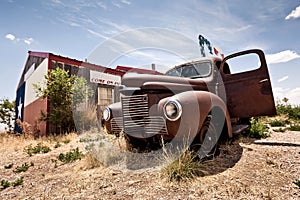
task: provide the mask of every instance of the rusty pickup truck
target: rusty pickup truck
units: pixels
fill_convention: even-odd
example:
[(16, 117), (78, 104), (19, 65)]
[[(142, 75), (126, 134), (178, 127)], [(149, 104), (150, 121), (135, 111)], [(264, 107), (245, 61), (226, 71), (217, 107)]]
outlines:
[[(251, 117), (276, 114), (275, 106), (270, 79), (265, 56), (262, 50), (257, 49), (253, 49), (232, 54), (222, 59), (218, 57), (208, 57), (176, 66), (162, 75), (154, 75), (130, 74), (123, 77), (120, 90), (121, 101), (110, 105), (104, 109), (103, 114), (105, 128), (108, 133), (118, 135), (122, 131), (131, 149), (146, 150), (151, 150), (160, 148), (164, 144), (172, 142), (181, 142), (189, 137), (191, 148), (198, 150), (205, 147), (207, 154), (212, 152), (220, 138), (229, 138), (245, 128)], [(228, 61), (242, 56), (246, 56), (252, 54), (257, 58), (259, 64), (257, 68), (236, 73), (231, 73), (231, 67)]]

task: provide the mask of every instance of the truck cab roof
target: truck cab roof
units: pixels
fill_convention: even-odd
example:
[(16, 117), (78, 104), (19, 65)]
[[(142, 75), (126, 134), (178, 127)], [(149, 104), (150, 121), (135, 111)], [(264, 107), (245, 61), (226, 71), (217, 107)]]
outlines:
[(181, 64), (174, 67), (166, 72), (165, 75), (169, 76), (182, 77), (195, 79), (196, 78), (204, 78), (208, 77), (213, 73), (214, 65), (217, 65), (218, 69), (221, 62), (221, 59), (217, 57), (206, 57), (198, 60), (193, 61)]

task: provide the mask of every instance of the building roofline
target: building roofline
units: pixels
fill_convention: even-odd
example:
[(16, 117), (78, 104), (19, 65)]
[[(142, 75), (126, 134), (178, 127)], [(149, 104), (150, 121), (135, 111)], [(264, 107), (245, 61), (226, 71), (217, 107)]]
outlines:
[(47, 52), (40, 52), (32, 51), (28, 51), (29, 56), (35, 56), (45, 58), (52, 60), (69, 64), (73, 65), (80, 66), (93, 70), (96, 70), (105, 72), (122, 76), (123, 74), (124, 76), (124, 72), (114, 69), (102, 66), (102, 65), (95, 64), (84, 61), (82, 61), (75, 59), (59, 55)]

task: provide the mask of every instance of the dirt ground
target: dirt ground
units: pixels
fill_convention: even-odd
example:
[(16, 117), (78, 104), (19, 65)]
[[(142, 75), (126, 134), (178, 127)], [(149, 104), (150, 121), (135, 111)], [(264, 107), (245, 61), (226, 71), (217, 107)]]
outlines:
[[(286, 199), (300, 199), (300, 189), (294, 182), (300, 179), (300, 146), (265, 145), (255, 144), (253, 139), (240, 137), (221, 146), (221, 152), (220, 156), (204, 163), (205, 175), (188, 181), (178, 182), (170, 182), (161, 174), (160, 170), (124, 171), (115, 170), (101, 165), (93, 160), (90, 156), (86, 156), (82, 159), (74, 162), (65, 164), (59, 161), (54, 161), (60, 153), (64, 153), (77, 146), (82, 151), (86, 152), (76, 133), (60, 139), (61, 147), (53, 148), (57, 143), (57, 139), (50, 139), (36, 140), (13, 137), (1, 134), (0, 139), (0, 179), (12, 182), (23, 176), (23, 185), (8, 188), (0, 190), (0, 199)], [(274, 133), (266, 140), (287, 142), (293, 144), (300, 144), (300, 132)], [(49, 153), (30, 156), (24, 152), (24, 148), (29, 145), (35, 146), (39, 141), (53, 149)], [(25, 163), (33, 163), (26, 172), (16, 173), (12, 170)], [(12, 168), (5, 169), (9, 164), (13, 164)]]

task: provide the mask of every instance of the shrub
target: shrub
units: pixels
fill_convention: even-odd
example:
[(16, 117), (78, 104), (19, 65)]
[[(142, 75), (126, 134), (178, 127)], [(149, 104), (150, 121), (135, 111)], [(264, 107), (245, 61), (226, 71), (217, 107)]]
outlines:
[(14, 187), (15, 187), (23, 184), (23, 176), (19, 178), (10, 184)]
[(57, 160), (55, 159), (51, 159), (51, 162), (54, 163), (54, 168), (57, 168)]
[(7, 98), (4, 98), (0, 99), (0, 123), (6, 125), (5, 130), (9, 132), (13, 132), (14, 125), (15, 113), (15, 101), (11, 101)]
[(25, 147), (24, 151), (30, 156), (34, 155), (32, 154), (43, 153), (47, 153), (52, 150), (47, 146), (43, 145), (42, 143), (38, 143), (37, 146), (33, 147), (31, 146), (33, 145), (28, 145), (30, 146)]
[(3, 190), (11, 186), (15, 187), (23, 184), (23, 179), (24, 177), (23, 176), (10, 183), (9, 181), (5, 180), (1, 180), (1, 185), (0, 190)]
[(21, 132), (23, 137), (26, 138), (38, 138), (40, 135), (40, 131), (38, 127), (38, 125), (39, 121), (35, 121), (33, 125), (30, 124), (25, 121), (22, 122), (20, 119), (16, 119), (16, 125), (17, 125)]
[(296, 124), (292, 125), (291, 125), (289, 129), (291, 131), (300, 131), (300, 125)]
[(252, 118), (250, 121), (251, 125), (250, 129), (247, 135), (252, 138), (256, 138), (260, 139), (261, 138), (265, 138), (269, 137), (267, 126), (264, 124), (258, 119), (256, 119)]
[(81, 167), (86, 170), (87, 169), (91, 169), (96, 168), (102, 165), (101, 163), (93, 154), (89, 152), (89, 154), (88, 152), (85, 156), (85, 161), (83, 166)]
[(68, 152), (65, 154), (61, 153), (57, 158), (62, 162), (67, 163), (72, 162), (76, 160), (81, 159), (84, 155), (81, 151), (80, 153), (78, 146), (76, 149), (72, 149)]
[(162, 169), (162, 173), (168, 180), (169, 181), (180, 181), (196, 177), (197, 176), (204, 175), (204, 172), (202, 164), (196, 155), (190, 151), (188, 151), (182, 155), (176, 160), (169, 165)]
[(300, 179), (297, 180), (292, 183), (296, 184), (300, 189)]
[(298, 120), (300, 119), (300, 106), (293, 106), (289, 104), (284, 104), (280, 103), (276, 106), (277, 114), (280, 115), (289, 115), (287, 116), (291, 119)]
[(282, 127), (286, 125), (287, 124), (289, 124), (289, 121), (287, 120), (282, 121), (280, 120), (274, 120), (270, 122), (270, 125), (273, 127)]
[(34, 164), (32, 161), (30, 165), (29, 165), (26, 163), (22, 164), (22, 166), (18, 166), (15, 168), (16, 169), (12, 171), (16, 173), (26, 172), (29, 168), (30, 166), (34, 166)]
[(54, 148), (59, 148), (61, 146), (60, 142), (56, 142), (56, 145), (55, 143)]
[(83, 108), (79, 109), (78, 106), (76, 110), (73, 110), (73, 114), (74, 120), (76, 123), (76, 128), (77, 132), (81, 133), (92, 130), (93, 128), (97, 127), (97, 122), (98, 120), (97, 115), (97, 111), (95, 106), (88, 104), (82, 104), (81, 107)]
[(9, 164), (4, 166), (5, 169), (9, 169), (13, 167), (13, 163), (11, 163)]
[(64, 144), (67, 144), (71, 142), (71, 140), (70, 139), (66, 139), (62, 141)]
[(41, 112), (40, 120), (43, 121), (50, 122), (51, 125), (50, 132), (55, 134), (59, 134), (68, 133), (75, 130), (74, 120), (72, 111), (76, 108), (87, 99), (93, 96), (93, 91), (87, 81), (87, 80), (82, 77), (78, 77), (75, 75), (69, 75), (69, 72), (57, 67), (56, 69), (52, 70), (44, 76), (43, 82), (33, 85), (38, 96), (44, 99), (46, 98), (50, 99), (51, 112)]
[(9, 187), (10, 187), (10, 182), (6, 180), (1, 180), (1, 186), (0, 190), (3, 190)]

